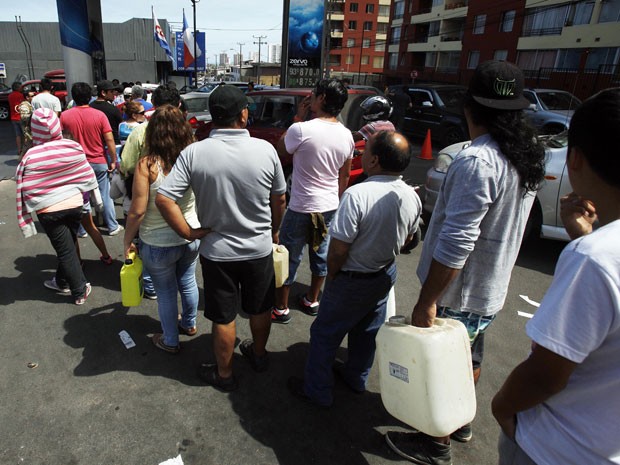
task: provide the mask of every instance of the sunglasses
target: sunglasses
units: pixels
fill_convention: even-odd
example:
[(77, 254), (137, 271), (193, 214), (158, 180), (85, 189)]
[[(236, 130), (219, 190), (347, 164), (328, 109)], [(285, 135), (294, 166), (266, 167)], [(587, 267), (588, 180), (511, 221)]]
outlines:
[(145, 114), (145, 110), (144, 110), (140, 112), (138, 112), (135, 114), (144, 115)]

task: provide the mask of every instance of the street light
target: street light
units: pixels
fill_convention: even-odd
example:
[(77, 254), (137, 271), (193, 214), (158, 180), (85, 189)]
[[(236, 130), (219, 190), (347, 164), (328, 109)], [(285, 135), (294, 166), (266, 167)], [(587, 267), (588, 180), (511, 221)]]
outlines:
[(196, 3), (200, 3), (200, 0), (191, 0), (193, 9), (193, 32), (194, 46), (193, 50), (194, 62), (194, 85), (197, 85), (198, 81), (197, 75), (198, 71), (198, 61), (196, 55), (197, 45), (196, 22)]

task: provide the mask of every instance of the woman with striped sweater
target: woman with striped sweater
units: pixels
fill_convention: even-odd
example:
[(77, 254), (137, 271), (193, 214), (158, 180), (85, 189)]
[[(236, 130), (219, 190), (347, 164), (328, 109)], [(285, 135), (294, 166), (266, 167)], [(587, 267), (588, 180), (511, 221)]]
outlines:
[(62, 138), (61, 125), (59, 119), (51, 109), (41, 108), (34, 111), (31, 121), (33, 147), (26, 153), (18, 166), (16, 174), (17, 190), (17, 210), (18, 224), (26, 238), (37, 234), (31, 213), (36, 212), (39, 222), (48, 236), (58, 256), (58, 265), (55, 277), (44, 282), (44, 286), (59, 293), (72, 296), (76, 305), (82, 305), (92, 290), (83, 272), (75, 247), (76, 234), (82, 215), (83, 193), (92, 192), (91, 199), (98, 204), (102, 203), (95, 174), (88, 162), (80, 144), (74, 141)]

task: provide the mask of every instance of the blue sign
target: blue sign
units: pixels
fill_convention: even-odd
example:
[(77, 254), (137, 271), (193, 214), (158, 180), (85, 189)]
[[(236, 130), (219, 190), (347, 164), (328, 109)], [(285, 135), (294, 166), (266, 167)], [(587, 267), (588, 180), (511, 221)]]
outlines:
[[(194, 71), (196, 63), (194, 62), (190, 64), (187, 68), (184, 65), (184, 51), (183, 32), (175, 32), (175, 55), (177, 67), (175, 71)], [(206, 32), (198, 32), (196, 37), (197, 41), (197, 46), (202, 52), (201, 56), (197, 58), (197, 70), (206, 70), (206, 63), (205, 59), (207, 55), (206, 52)]]
[(5, 63), (0, 63), (0, 78), (6, 78), (6, 70)]
[(321, 43), (323, 35), (324, 0), (291, 0), (288, 22), (288, 73), (286, 87), (312, 87), (320, 77), (321, 71), (322, 48)]

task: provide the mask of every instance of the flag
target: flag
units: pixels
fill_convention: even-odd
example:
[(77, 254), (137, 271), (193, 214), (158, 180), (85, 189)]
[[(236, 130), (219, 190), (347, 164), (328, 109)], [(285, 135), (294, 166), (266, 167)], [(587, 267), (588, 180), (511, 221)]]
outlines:
[(186, 68), (198, 58), (202, 55), (202, 51), (200, 49), (196, 43), (195, 57), (193, 52), (194, 50), (194, 39), (193, 35), (188, 27), (184, 11), (183, 9), (183, 31), (184, 53), (184, 67)]
[(152, 12), (154, 27), (154, 38), (164, 50), (168, 58), (174, 63), (174, 59), (171, 50), (164, 34), (157, 20), (153, 8)]

